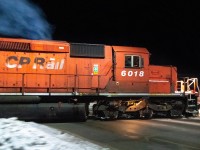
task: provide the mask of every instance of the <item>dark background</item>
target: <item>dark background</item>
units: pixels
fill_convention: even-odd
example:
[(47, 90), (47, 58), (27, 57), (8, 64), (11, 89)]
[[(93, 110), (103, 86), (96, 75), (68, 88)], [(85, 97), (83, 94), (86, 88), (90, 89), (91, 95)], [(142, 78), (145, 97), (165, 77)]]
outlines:
[(200, 67), (199, 62), (200, 52), (200, 6), (197, 1), (162, 1), (143, 0), (135, 1), (125, 1), (108, 0), (104, 1), (88, 0), (84, 0), (80, 1), (72, 0), (63, 1), (59, 0), (33, 0), (44, 12), (48, 21), (53, 26), (53, 40), (64, 40), (70, 42), (88, 43), (99, 44), (115, 45), (136, 46), (145, 47), (150, 51), (151, 55), (150, 62), (157, 65), (170, 65), (177, 66), (178, 70), (180, 76), (191, 76), (195, 77), (200, 76)]

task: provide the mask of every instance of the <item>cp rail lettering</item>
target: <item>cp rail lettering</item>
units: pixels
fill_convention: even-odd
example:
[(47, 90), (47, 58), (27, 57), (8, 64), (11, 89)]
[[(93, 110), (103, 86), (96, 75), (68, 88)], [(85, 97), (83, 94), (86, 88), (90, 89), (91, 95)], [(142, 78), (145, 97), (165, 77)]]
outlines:
[(31, 58), (27, 57), (19, 57), (19, 58), (16, 56), (10, 56), (8, 57), (7, 57), (5, 65), (7, 66), (5, 67), (12, 68), (23, 68), (24, 65), (30, 65), (32, 64), (32, 69), (49, 69), (62, 70), (64, 66), (65, 59), (62, 59), (58, 61), (54, 58), (49, 58), (48, 60), (44, 60), (46, 59), (42, 57), (35, 57), (33, 61), (33, 63), (30, 62), (32, 62)]

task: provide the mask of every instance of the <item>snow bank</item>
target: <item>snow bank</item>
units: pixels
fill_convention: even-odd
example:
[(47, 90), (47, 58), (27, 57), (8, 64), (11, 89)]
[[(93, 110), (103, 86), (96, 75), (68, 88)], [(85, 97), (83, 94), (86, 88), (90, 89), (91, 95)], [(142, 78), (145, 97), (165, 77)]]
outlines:
[(49, 127), (32, 122), (27, 122), (21, 121), (16, 118), (9, 118), (7, 119), (0, 119), (0, 150), (11, 150), (15, 149), (26, 150), (75, 150), (73, 149), (82, 150), (109, 150), (108, 148), (104, 148), (98, 145), (89, 142), (74, 136), (74, 135), (63, 133), (62, 132)]

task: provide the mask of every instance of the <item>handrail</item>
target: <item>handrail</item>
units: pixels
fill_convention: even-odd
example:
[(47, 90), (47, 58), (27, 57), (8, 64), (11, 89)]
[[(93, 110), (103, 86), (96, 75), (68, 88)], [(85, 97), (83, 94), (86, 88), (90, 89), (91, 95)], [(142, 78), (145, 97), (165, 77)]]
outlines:
[(185, 76), (184, 80), (178, 80), (177, 83), (177, 91), (179, 92), (183, 92), (192, 93), (199, 92), (198, 79), (199, 78), (191, 78), (187, 77), (187, 79)]

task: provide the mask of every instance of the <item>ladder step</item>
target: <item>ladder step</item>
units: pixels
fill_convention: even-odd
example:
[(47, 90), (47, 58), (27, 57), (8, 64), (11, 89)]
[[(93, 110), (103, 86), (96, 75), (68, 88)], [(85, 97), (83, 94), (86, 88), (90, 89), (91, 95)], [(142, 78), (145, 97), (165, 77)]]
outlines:
[(188, 105), (188, 107), (196, 107), (198, 105)]
[(196, 99), (188, 99), (188, 101), (196, 101)]

